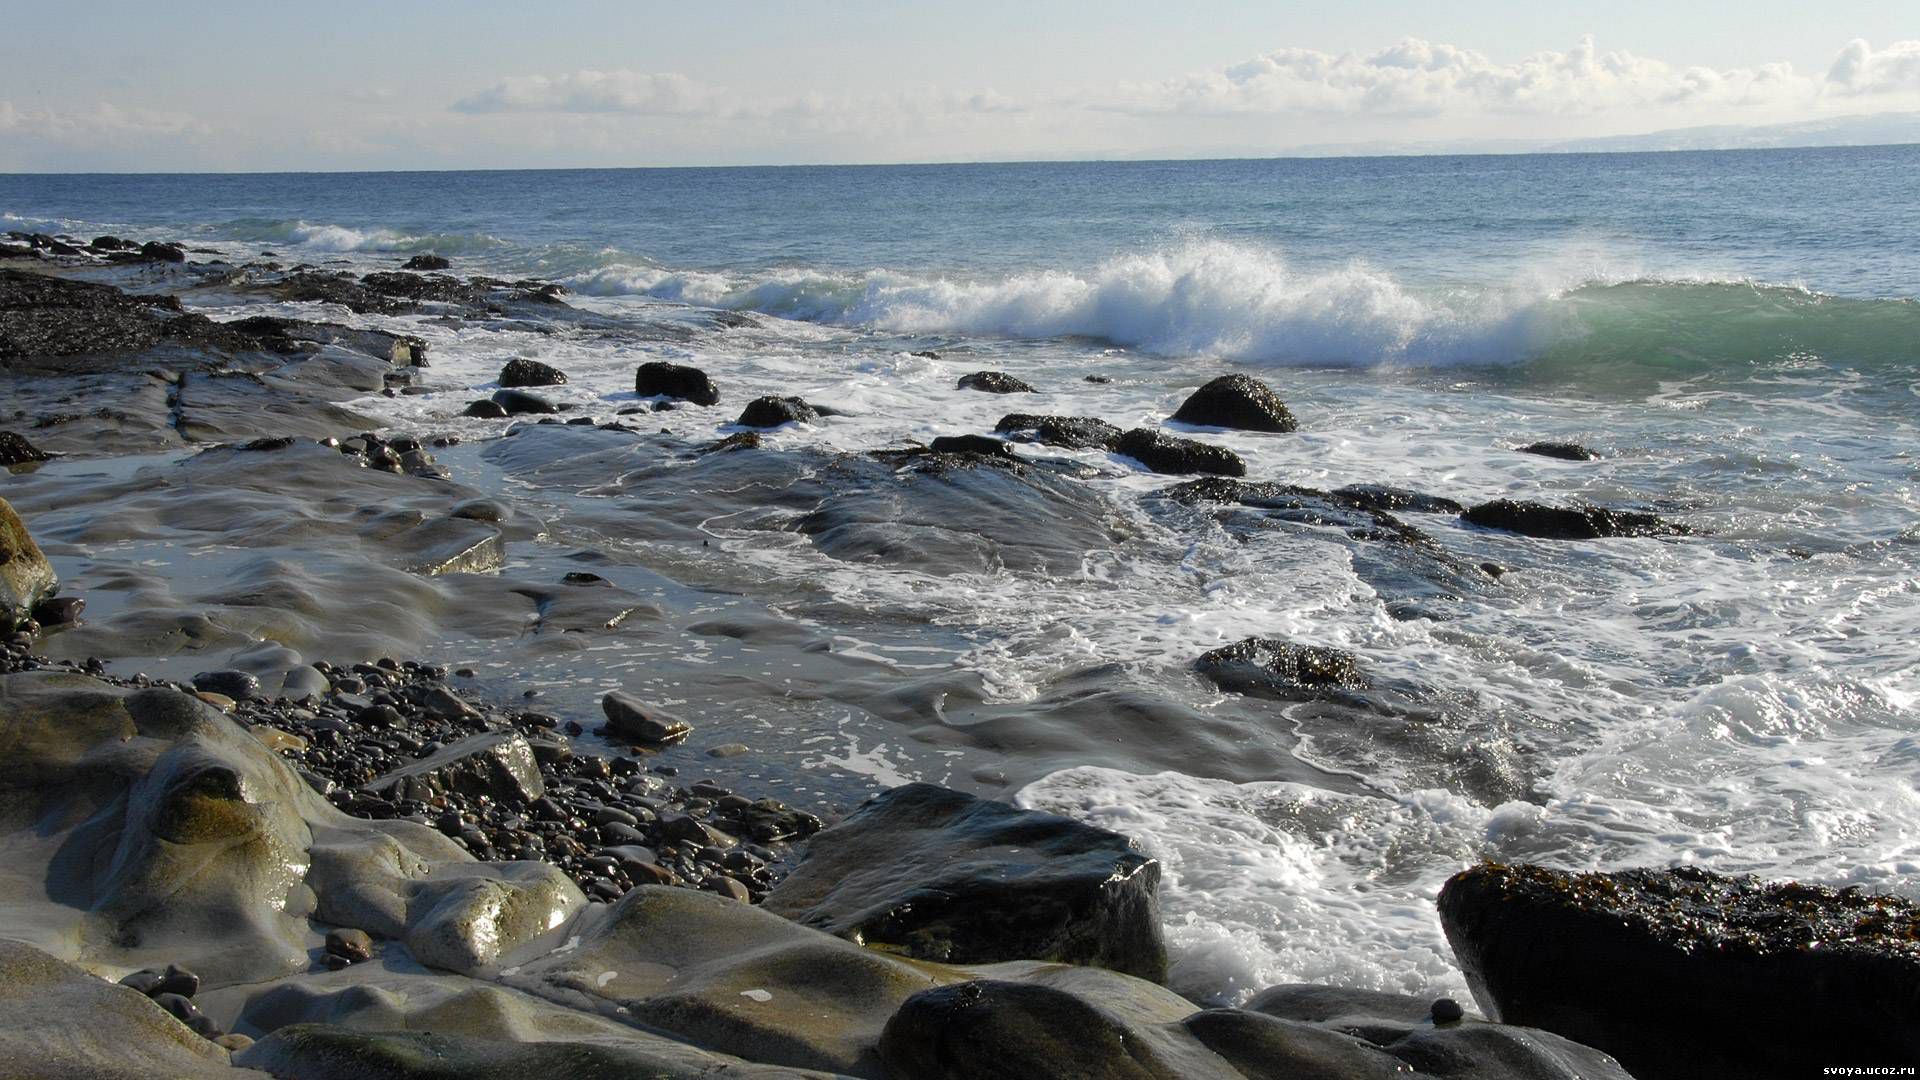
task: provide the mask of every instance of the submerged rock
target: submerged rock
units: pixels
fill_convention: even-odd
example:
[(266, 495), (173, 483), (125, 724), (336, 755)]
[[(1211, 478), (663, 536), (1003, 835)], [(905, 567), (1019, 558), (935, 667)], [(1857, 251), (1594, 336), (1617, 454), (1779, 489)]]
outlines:
[(568, 382), (566, 374), (555, 367), (523, 357), (515, 357), (503, 367), (498, 380), (501, 387), (512, 388), (562, 385)]
[(857, 942), (898, 950), (918, 958), (959, 963), (1035, 959), (1103, 967), (1156, 980), (1164, 978), (1167, 960), (1158, 919), (1159, 863), (1134, 848), (1124, 836), (1050, 814), (1021, 809), (927, 784), (912, 784), (883, 793), (810, 841), (799, 866), (767, 895), (766, 909)]
[(962, 377), (958, 380), (957, 388), (999, 394), (1022, 393), (1035, 393), (1034, 387), (1020, 379), (999, 371), (979, 371)]
[(1920, 1062), (1920, 1028), (1913, 1020), (1920, 997), (1920, 909), (1908, 901), (1807, 885), (1722, 876), (1692, 867), (1575, 874), (1536, 866), (1484, 864), (1450, 878), (1438, 898), (1442, 924), (1476, 998), (1491, 1017), (1547, 1029), (1613, 1054), (1641, 1080), (1669, 1080), (1705, 1076), (1794, 1077), (1818, 1075), (1826, 1065)]
[(1110, 449), (1123, 434), (1119, 428), (1098, 418), (1015, 413), (1004, 416), (996, 423), (995, 431), (1047, 445), (1073, 449)]
[(1692, 529), (1649, 513), (1606, 509), (1597, 507), (1557, 507), (1532, 502), (1501, 499), (1472, 506), (1461, 515), (1464, 521), (1486, 528), (1513, 532), (1537, 538), (1574, 540), (1616, 537), (1647, 537), (1691, 535)]
[(1287, 700), (1311, 699), (1333, 691), (1366, 689), (1369, 683), (1353, 654), (1323, 646), (1301, 645), (1277, 639), (1249, 638), (1232, 645), (1210, 651), (1196, 660), (1195, 670), (1223, 689), (1243, 694)]
[(708, 375), (698, 368), (661, 361), (642, 363), (636, 371), (635, 384), (636, 395), (643, 397), (663, 397), (687, 401), (707, 407), (718, 404), (720, 396)]
[(24, 522), (4, 498), (0, 498), (0, 631), (9, 630), (27, 620), (35, 606), (51, 595), (58, 583), (54, 570), (29, 533)]
[(739, 426), (755, 428), (774, 428), (790, 422), (801, 423), (811, 423), (821, 415), (817, 409), (799, 397), (782, 397), (769, 395), (758, 398), (748, 404), (736, 422)]
[(1133, 458), (1152, 472), (1179, 475), (1199, 473), (1236, 477), (1246, 475), (1245, 462), (1230, 449), (1146, 428), (1135, 428), (1126, 432), (1111, 444), (1114, 452)]
[(1517, 448), (1519, 452), (1571, 461), (1584, 461), (1599, 460), (1600, 454), (1578, 443), (1543, 441), (1533, 443)]
[(491, 400), (508, 415), (543, 414), (558, 413), (558, 408), (551, 400), (519, 390), (503, 388), (493, 394)]
[(1190, 424), (1267, 432), (1291, 432), (1297, 429), (1297, 421), (1280, 397), (1265, 383), (1244, 374), (1231, 374), (1214, 379), (1189, 396), (1171, 418), (1176, 421)]

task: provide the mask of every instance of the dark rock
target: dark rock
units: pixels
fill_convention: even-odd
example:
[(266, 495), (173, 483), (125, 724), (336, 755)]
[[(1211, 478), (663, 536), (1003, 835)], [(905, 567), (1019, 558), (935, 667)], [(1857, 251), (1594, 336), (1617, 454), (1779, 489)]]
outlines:
[(496, 401), (483, 399), (470, 403), (463, 412), (464, 416), (492, 419), (504, 419), (509, 415), (506, 409)]
[(1595, 507), (1555, 507), (1533, 502), (1500, 499), (1473, 506), (1462, 514), (1463, 520), (1480, 527), (1518, 533), (1536, 538), (1573, 540), (1615, 537), (1645, 537), (1691, 535), (1692, 529), (1649, 513), (1613, 510)]
[(495, 391), (491, 399), (508, 415), (541, 414), (552, 414), (558, 412), (558, 407), (552, 402), (539, 396), (516, 389), (505, 388)]
[(1114, 452), (1133, 458), (1152, 472), (1179, 475), (1199, 473), (1236, 477), (1246, 475), (1245, 462), (1230, 449), (1145, 428), (1134, 428), (1122, 434), (1110, 447)]
[[(1210, 1069), (1200, 1074), (1166, 1051), (1164, 1044), (1140, 1038), (1134, 1026), (1080, 997), (1053, 987), (991, 980), (979, 980), (925, 990), (907, 999), (883, 1028), (878, 1049), (890, 1075), (925, 1080), (1016, 1080), (1045, 1077), (1079, 1080), (1181, 1080), (1185, 1077), (1225, 1080), (1226, 1070)], [(1275, 1070), (1272, 1077), (1292, 1075)]]
[(722, 875), (712, 875), (701, 881), (701, 889), (718, 894), (743, 903), (751, 902), (751, 894), (747, 887), (736, 879)]
[(1041, 444), (1072, 449), (1111, 448), (1122, 435), (1121, 429), (1098, 418), (1025, 414), (1009, 414), (1002, 417), (994, 427), (996, 432), (1030, 439)]
[(691, 727), (685, 721), (650, 706), (623, 692), (613, 691), (604, 696), (602, 703), (606, 721), (603, 730), (615, 736), (645, 744), (657, 744), (679, 739), (690, 733)]
[(755, 428), (773, 428), (789, 422), (810, 423), (820, 417), (818, 410), (799, 397), (762, 396), (749, 403), (736, 422), (739, 426)]
[(259, 695), (260, 683), (257, 677), (247, 672), (236, 670), (222, 670), (197, 673), (191, 682), (196, 690), (221, 694), (238, 701), (245, 701)]
[(119, 980), (120, 985), (126, 986), (150, 997), (159, 991), (162, 980), (161, 973), (150, 969), (143, 969), (131, 973)]
[(33, 446), (29, 441), (19, 434), (9, 431), (0, 431), (0, 466), (6, 466), (42, 462), (50, 459), (50, 455)]
[(176, 994), (190, 999), (199, 992), (201, 981), (198, 975), (177, 965), (170, 964), (161, 975), (159, 984), (154, 992), (156, 996), (162, 994)]
[(1518, 448), (1519, 452), (1571, 461), (1584, 461), (1599, 460), (1600, 454), (1577, 443), (1544, 441), (1529, 444)]
[(1120, 835), (1057, 816), (1013, 807), (927, 784), (910, 784), (879, 795), (809, 842), (802, 861), (765, 899), (766, 909), (855, 941), (897, 949), (919, 958), (959, 963), (1030, 959), (1104, 967), (1156, 980), (1165, 976), (1167, 958), (1158, 918), (1159, 865)]
[(1035, 393), (1035, 388), (1020, 379), (998, 371), (981, 371), (964, 376), (958, 380), (957, 388), (998, 394), (1021, 393)]
[(1906, 900), (1822, 887), (1719, 876), (1693, 867), (1578, 874), (1522, 865), (1484, 864), (1450, 878), (1438, 897), (1442, 924), (1477, 1000), (1491, 1018), (1545, 1028), (1612, 1054), (1641, 1080), (1710, 1076), (1782, 1077), (1817, 1076), (1826, 1065), (1920, 1062), (1920, 1028), (1911, 1022), (1920, 997), (1920, 908)]
[(374, 945), (372, 939), (365, 931), (353, 928), (335, 928), (327, 933), (325, 940), (325, 949), (328, 954), (342, 957), (351, 962), (359, 962), (371, 959), (374, 954)]
[(1451, 513), (1458, 514), (1464, 510), (1463, 505), (1452, 499), (1380, 484), (1356, 484), (1335, 489), (1330, 496), (1358, 509), (1385, 512)]
[(568, 379), (565, 373), (549, 365), (522, 357), (515, 357), (503, 367), (498, 379), (500, 386), (508, 388), (546, 386), (567, 384)]
[(1269, 432), (1290, 432), (1296, 430), (1297, 422), (1285, 404), (1273, 390), (1263, 382), (1242, 374), (1232, 374), (1214, 379), (1189, 396), (1172, 417), (1176, 421), (1197, 425)]
[(186, 259), (186, 252), (176, 244), (157, 242), (149, 242), (141, 245), (139, 252), (144, 260), (183, 263)]
[(521, 805), (545, 795), (545, 785), (530, 744), (515, 732), (492, 732), (461, 739), (432, 755), (377, 778), (366, 785), (365, 790), (391, 798), (418, 797), (410, 793), (423, 789), (430, 795), (449, 791), (472, 796), (486, 795), (498, 801)]
[(1431, 1006), (1430, 1013), (1432, 1020), (1437, 1024), (1447, 1024), (1459, 1022), (1464, 1019), (1465, 1013), (1463, 1007), (1457, 1002), (1449, 998), (1441, 998), (1434, 1001)]
[(44, 628), (51, 628), (76, 623), (85, 607), (85, 599), (77, 597), (53, 597), (41, 601), (32, 608), (32, 619)]
[(417, 271), (436, 271), (449, 269), (452, 263), (446, 258), (433, 253), (416, 255), (407, 260), (402, 266), (402, 270)]
[(698, 452), (702, 454), (721, 452), (730, 452), (742, 450), (759, 449), (762, 444), (761, 435), (756, 431), (734, 433), (701, 448)]
[(157, 1005), (183, 1023), (188, 1023), (202, 1014), (197, 1006), (186, 996), (171, 992), (157, 992), (150, 997)]
[(110, 235), (103, 235), (93, 239), (89, 246), (99, 252), (137, 250), (138, 244)]
[(1008, 443), (987, 436), (975, 435), (943, 436), (934, 438), (928, 446), (935, 454), (977, 454), (995, 457), (1014, 458), (1018, 456)]
[(1352, 654), (1321, 646), (1305, 646), (1274, 639), (1251, 638), (1208, 652), (1196, 660), (1196, 671), (1227, 691), (1283, 700), (1313, 699), (1334, 692), (1367, 688), (1368, 682)]
[(703, 406), (717, 405), (720, 399), (719, 393), (705, 372), (694, 367), (658, 361), (641, 364), (636, 373), (636, 394), (642, 397), (659, 396), (688, 401)]

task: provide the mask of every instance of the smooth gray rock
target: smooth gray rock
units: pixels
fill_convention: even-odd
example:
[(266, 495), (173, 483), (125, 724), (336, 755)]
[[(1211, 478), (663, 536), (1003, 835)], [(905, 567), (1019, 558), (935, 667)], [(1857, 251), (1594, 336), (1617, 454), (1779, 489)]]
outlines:
[(463, 739), (427, 757), (383, 775), (365, 785), (366, 790), (391, 798), (426, 798), (449, 791), (471, 796), (484, 795), (509, 804), (522, 804), (541, 797), (546, 789), (530, 745), (524, 737), (514, 732), (490, 732)]
[(649, 705), (622, 691), (613, 691), (603, 697), (602, 703), (606, 721), (603, 730), (610, 735), (647, 744), (659, 744), (683, 738), (693, 730), (688, 723), (670, 714)]

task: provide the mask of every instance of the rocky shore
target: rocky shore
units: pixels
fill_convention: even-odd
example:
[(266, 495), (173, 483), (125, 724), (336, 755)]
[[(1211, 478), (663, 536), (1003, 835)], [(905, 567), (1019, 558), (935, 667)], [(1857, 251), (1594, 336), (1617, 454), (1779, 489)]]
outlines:
[[(1463, 866), (1436, 908), (1478, 1005), (1323, 986), (1275, 985), (1233, 1008), (1205, 1007), (1168, 988), (1157, 861), (1123, 835), (933, 784), (905, 784), (845, 805), (798, 807), (740, 770), (725, 784), (694, 770), (755, 756), (744, 743), (702, 743), (705, 724), (633, 689), (600, 689), (559, 706), (423, 651), (447, 639), (507, 640), (556, 659), (663, 619), (652, 580), (590, 549), (548, 563), (509, 555), (546, 531), (537, 507), (457, 482), (435, 456), (461, 444), (449, 433), (379, 431), (354, 400), (432, 391), (427, 343), (416, 337), (276, 312), (221, 322), (188, 311), (169, 289), (370, 314), (419, 312), (478, 328), (611, 328), (550, 283), (453, 276), (437, 257), (358, 277), (323, 268), (193, 262), (182, 245), (15, 234), (0, 252), (0, 459), (13, 471), (0, 493), (0, 999), (9, 1015), (0, 1049), (46, 1076), (488, 1077), (518, 1075), (1279, 1078), (1573, 1078), (1802, 1075), (1815, 1064), (1889, 1064), (1920, 1056), (1912, 1016), (1920, 916), (1904, 901), (1683, 870), (1577, 874), (1529, 866)], [(1435, 519), (1561, 543), (1616, 536), (1672, 543), (1696, 530), (1646, 510), (1499, 500), (1469, 506), (1440, 495), (1369, 484), (1323, 489), (1259, 481), (1207, 431), (1295, 432), (1301, 421), (1268, 385), (1238, 374), (1199, 386), (1171, 418), (1182, 434), (1077, 416), (1008, 413), (993, 431), (768, 466), (756, 431), (840, 415), (794, 396), (756, 398), (721, 440), (690, 444), (646, 431), (643, 414), (721, 405), (726, 391), (696, 367), (650, 360), (634, 372), (640, 402), (600, 416), (565, 401), (566, 372), (518, 357), (465, 416), (500, 421), (488, 467), (646, 504), (660, 477), (626, 456), (637, 445), (723, 479), (742, 511), (791, 506), (797, 535), (836, 558), (1033, 569), (1071, 565), (1112, 526), (1082, 487), (1090, 469), (1033, 448), (1106, 449), (1125, 467), (1175, 476), (1153, 505), (1247, 531), (1289, 522), (1339, 530), (1412, 578), (1460, 589), (1495, 588), (1506, 568), (1457, 556), (1421, 522)], [(1344, 721), (1445, 738), (1462, 710), (1431, 688), (1376, 678), (1351, 654), (1306, 642), (1253, 637), (1194, 658), (1194, 675), (1232, 695), (1332, 709)], [(1464, 739), (1435, 752), (1447, 783), (1495, 801), (1525, 797), (1524, 753)], [(242, 549), (189, 597), (140, 548), (188, 537)], [(48, 461), (158, 454), (167, 468), (102, 475), (73, 491), (40, 475)], [(101, 604), (60, 581), (36, 537), (58, 556), (118, 545), (136, 553), (89, 582)], [(791, 647), (745, 615), (673, 632)], [(868, 675), (876, 712), (931, 689), (885, 671)], [(622, 525), (705, 546), (690, 524), (659, 508)], [(1005, 372), (976, 371), (960, 387), (993, 395), (1037, 392)], [(171, 677), (109, 671), (121, 659), (165, 661)], [(1519, 450), (1578, 463), (1585, 448), (1534, 443)], [(952, 739), (1006, 739), (987, 724)], [(200, 653), (228, 663), (180, 671)]]

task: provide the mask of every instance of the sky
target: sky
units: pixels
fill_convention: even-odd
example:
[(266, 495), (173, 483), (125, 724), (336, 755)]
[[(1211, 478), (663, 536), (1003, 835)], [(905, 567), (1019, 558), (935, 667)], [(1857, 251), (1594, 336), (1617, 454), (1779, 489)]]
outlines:
[(526, 3), (331, 0), (325, 4), (0, 0), (0, 171), (239, 171), (598, 167), (1272, 155), (1342, 145), (1464, 146), (1486, 141), (1596, 138), (1699, 125), (1761, 125), (1920, 110), (1920, 4), (1910, 0), (1777, 0), (1574, 3), (1447, 0), (1314, 2), (854, 2), (690, 4), (565, 0)]

